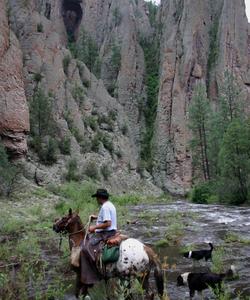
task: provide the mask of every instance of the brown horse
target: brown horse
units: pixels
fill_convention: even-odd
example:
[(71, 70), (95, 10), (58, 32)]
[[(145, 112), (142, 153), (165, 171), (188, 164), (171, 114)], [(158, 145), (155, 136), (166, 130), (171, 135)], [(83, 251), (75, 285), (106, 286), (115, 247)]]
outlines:
[[(131, 277), (138, 278), (141, 282), (143, 288), (148, 296), (149, 288), (149, 280), (150, 270), (153, 269), (158, 293), (161, 298), (163, 296), (164, 288), (164, 283), (163, 276), (157, 256), (153, 250), (136, 239), (130, 238), (120, 243), (120, 255), (119, 260), (115, 263), (110, 264), (114, 272), (112, 272), (112, 277), (117, 277), (122, 279), (126, 279)], [(74, 245), (74, 247), (79, 247), (84, 239), (85, 235), (85, 231), (81, 219), (77, 213), (73, 213), (71, 209), (69, 209), (69, 213), (60, 219), (56, 220), (53, 226), (53, 230), (58, 233), (64, 233), (68, 234), (70, 251)], [(73, 268), (77, 275), (76, 282), (76, 289), (75, 294), (78, 298), (80, 294), (87, 295), (88, 289), (94, 285), (88, 285), (81, 282), (80, 267), (73, 267)], [(154, 294), (151, 294), (150, 299), (154, 298)], [(122, 257), (124, 252), (126, 254), (126, 258)]]

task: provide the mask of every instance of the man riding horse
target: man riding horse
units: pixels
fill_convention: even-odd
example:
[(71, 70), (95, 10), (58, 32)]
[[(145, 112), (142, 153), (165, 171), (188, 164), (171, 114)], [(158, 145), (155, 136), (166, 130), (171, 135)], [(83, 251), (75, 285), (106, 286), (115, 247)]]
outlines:
[[(86, 297), (89, 288), (102, 279), (115, 278), (120, 278), (126, 280), (132, 278), (136, 278), (141, 282), (143, 290), (151, 297), (154, 293), (149, 294), (149, 280), (150, 270), (154, 270), (154, 276), (157, 289), (159, 296), (162, 297), (164, 290), (164, 278), (159, 259), (153, 249), (136, 239), (127, 237), (117, 234), (115, 235), (117, 228), (116, 210), (113, 204), (109, 200), (109, 195), (107, 191), (103, 189), (99, 189), (92, 197), (96, 198), (101, 207), (98, 217), (91, 215), (89, 221), (97, 218), (96, 225), (89, 226), (89, 230), (85, 231), (83, 224), (77, 212), (73, 212), (70, 207), (68, 214), (56, 220), (53, 226), (53, 230), (58, 233), (68, 233), (69, 245), (71, 253), (71, 264), (76, 273), (76, 290), (75, 294), (77, 297), (81, 294)], [(118, 251), (118, 256), (114, 254), (118, 247), (110, 248), (110, 246), (119, 245)], [(107, 251), (106, 260), (103, 249)], [(109, 264), (108, 269), (108, 275), (106, 272), (107, 263)], [(113, 256), (109, 256), (111, 252)]]
[(82, 244), (81, 259), (81, 265), (83, 269), (81, 273), (81, 281), (85, 284), (91, 285), (94, 284), (101, 279), (100, 273), (97, 269), (97, 260), (99, 256), (101, 248), (105, 242), (111, 237), (115, 235), (117, 230), (117, 220), (116, 209), (114, 205), (109, 201), (109, 195), (106, 189), (98, 189), (96, 193), (91, 197), (96, 198), (98, 203), (101, 207), (98, 216), (94, 215), (90, 215), (90, 220), (96, 220), (96, 225), (90, 226), (88, 230), (91, 235), (88, 235), (86, 239)]

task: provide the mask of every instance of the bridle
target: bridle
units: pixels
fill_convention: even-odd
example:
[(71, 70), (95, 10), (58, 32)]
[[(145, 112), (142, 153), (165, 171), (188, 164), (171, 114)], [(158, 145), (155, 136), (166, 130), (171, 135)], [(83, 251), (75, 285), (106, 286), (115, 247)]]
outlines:
[[(71, 233), (68, 232), (67, 228), (67, 227), (70, 223), (72, 221), (72, 217), (71, 217), (64, 226), (63, 230), (62, 228), (59, 244), (59, 250), (60, 250), (62, 242), (62, 240), (63, 236), (67, 234), (68, 233), (68, 236), (71, 241), (70, 237), (76, 234), (83, 232), (85, 232), (83, 243), (85, 244), (86, 238), (88, 234), (88, 230), (91, 222), (91, 217), (89, 217), (89, 219), (86, 225), (79, 230)], [(78, 217), (79, 219), (79, 216)], [(81, 225), (82, 227), (82, 224)]]
[(83, 227), (82, 229), (72, 233), (68, 233), (69, 236), (74, 235), (81, 232), (84, 232), (85, 229)]

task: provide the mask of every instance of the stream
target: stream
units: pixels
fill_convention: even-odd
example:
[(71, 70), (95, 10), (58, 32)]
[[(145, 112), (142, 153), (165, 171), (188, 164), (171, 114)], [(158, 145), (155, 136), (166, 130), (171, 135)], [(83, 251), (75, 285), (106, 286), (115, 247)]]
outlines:
[[(197, 249), (210, 249), (206, 243), (211, 242), (217, 247), (224, 244), (225, 254), (223, 258), (223, 264), (227, 270), (233, 263), (239, 276), (235, 281), (226, 282), (226, 286), (230, 291), (232, 299), (238, 299), (237, 295), (240, 294), (250, 300), (250, 244), (237, 242), (230, 243), (223, 243), (226, 235), (229, 232), (246, 240), (250, 240), (250, 208), (246, 207), (240, 207), (216, 205), (203, 205), (195, 204), (183, 201), (178, 201), (173, 203), (160, 205), (141, 205), (130, 207), (130, 211), (134, 219), (138, 218), (138, 222), (134, 225), (128, 225), (126, 231), (130, 233), (130, 236), (137, 238), (146, 243), (153, 245), (158, 241), (163, 239), (168, 231), (168, 225), (166, 225), (166, 216), (178, 214), (183, 227), (183, 233), (178, 243), (173, 246), (163, 246), (156, 249), (162, 261), (165, 259), (167, 266), (166, 274), (167, 282), (167, 293), (171, 300), (179, 300), (188, 299), (188, 287), (176, 287), (176, 279), (178, 275), (184, 272), (196, 271), (197, 272), (206, 271), (211, 266), (211, 262), (206, 263), (204, 260), (194, 265), (192, 261), (183, 257), (180, 253), (183, 246), (191, 245)], [(214, 299), (211, 292), (208, 290), (203, 294), (209, 299)], [(150, 223), (146, 218), (137, 217), (144, 214), (145, 215), (149, 214)], [(194, 299), (200, 299), (197, 295)]]
[[(208, 242), (212, 242), (215, 248), (224, 245), (225, 256), (222, 257), (224, 270), (228, 270), (233, 263), (239, 276), (234, 281), (226, 281), (225, 285), (230, 295), (230, 299), (250, 299), (250, 212), (250, 208), (246, 207), (240, 207), (216, 205), (203, 205), (195, 204), (184, 201), (177, 201), (169, 204), (148, 204), (129, 207), (129, 215), (131, 220), (137, 220), (136, 224), (132, 224), (126, 225), (123, 231), (130, 236), (138, 239), (149, 245), (153, 246), (163, 262), (162, 267), (165, 271), (167, 294), (170, 300), (182, 300), (189, 299), (189, 292), (188, 287), (177, 287), (176, 283), (176, 279), (179, 274), (186, 272), (207, 272), (213, 263), (204, 260), (194, 263), (189, 259), (184, 258), (181, 254), (184, 246), (191, 246), (191, 249), (209, 249)], [(171, 246), (162, 244), (161, 247), (156, 247), (157, 242), (164, 240), (174, 222), (179, 226), (182, 226), (181, 234), (178, 238), (176, 243), (171, 243)], [(235, 242), (225, 243), (226, 236), (229, 232), (235, 236), (246, 240), (249, 242)], [(210, 289), (203, 292), (204, 299), (215, 299)], [(64, 299), (71, 300), (76, 298), (68, 294)], [(199, 295), (195, 294), (194, 300), (201, 299)], [(106, 298), (100, 299), (94, 297), (94, 299), (103, 300)], [(153, 277), (150, 282), (154, 284)]]

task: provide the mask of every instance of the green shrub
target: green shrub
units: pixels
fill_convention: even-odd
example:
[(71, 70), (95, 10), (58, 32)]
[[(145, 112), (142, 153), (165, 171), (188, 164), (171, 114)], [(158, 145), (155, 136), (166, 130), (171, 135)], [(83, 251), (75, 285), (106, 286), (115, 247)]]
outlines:
[(101, 137), (99, 133), (97, 133), (92, 140), (91, 145), (91, 150), (97, 153), (98, 153), (98, 152), (100, 148), (101, 141)]
[(123, 154), (121, 150), (120, 149), (116, 151), (115, 152), (115, 153), (118, 159), (121, 159), (123, 156)]
[(120, 45), (114, 44), (112, 45), (111, 62), (111, 63), (113, 67), (114, 71), (116, 75), (117, 78), (117, 76), (121, 66), (121, 49)]
[(117, 117), (117, 111), (113, 110), (110, 110), (108, 113), (109, 120), (110, 118), (112, 121), (116, 121)]
[(79, 173), (77, 160), (75, 159), (71, 159), (68, 164), (67, 168), (67, 172), (65, 178), (68, 181), (79, 181), (81, 179)]
[(70, 155), (71, 151), (71, 141), (70, 136), (66, 136), (62, 138), (59, 144), (59, 148), (62, 154), (66, 155)]
[(90, 36), (88, 34), (86, 31), (82, 30), (80, 33), (76, 47), (75, 56), (76, 58), (86, 64), (86, 65), (92, 73), (94, 73), (98, 78), (100, 74), (100, 72), (101, 62), (99, 56), (98, 46), (95, 40)]
[(86, 127), (90, 127), (93, 131), (96, 131), (98, 127), (97, 117), (96, 119), (96, 117), (91, 115), (92, 116), (86, 116), (83, 120), (84, 124)]
[[(30, 121), (31, 133), (32, 137), (38, 137), (41, 139), (46, 136), (48, 135), (52, 135), (54, 134), (56, 129), (56, 125), (53, 119), (52, 108), (52, 97), (46, 95), (42, 89), (38, 88), (39, 89), (36, 89), (31, 102), (30, 103)], [(37, 75), (37, 77), (39, 76), (41, 75)]]
[(41, 161), (46, 164), (49, 165), (51, 165), (57, 162), (57, 152), (58, 146), (57, 141), (53, 138), (49, 137), (49, 139), (47, 143), (42, 147), (41, 151), (38, 152), (38, 155)]
[(37, 26), (37, 32), (38, 32), (42, 33), (43, 31), (43, 24), (42, 23), (38, 23)]
[(212, 272), (219, 273), (223, 273), (225, 271), (224, 266), (225, 266), (224, 261), (226, 259), (226, 255), (225, 250), (223, 247), (216, 247), (216, 248), (213, 252), (212, 269), (211, 267)]
[(110, 167), (106, 164), (107, 165), (103, 165), (101, 168), (101, 173), (104, 179), (107, 180), (108, 180), (112, 172), (111, 171)]
[(90, 81), (86, 79), (82, 79), (82, 84), (87, 88), (89, 88), (91, 84), (91, 82)]
[(74, 124), (73, 118), (71, 117), (69, 112), (68, 111), (65, 115), (65, 120), (67, 121), (68, 127), (70, 131), (75, 138), (80, 145), (83, 141), (83, 137), (80, 132), (79, 130)]
[(68, 69), (71, 59), (69, 55), (68, 55), (64, 57), (63, 60), (63, 69), (65, 74), (68, 75)]
[(121, 131), (123, 135), (127, 135), (128, 131), (128, 126), (126, 123), (122, 125), (121, 130)]
[(34, 81), (37, 83), (41, 82), (41, 81), (43, 77), (41, 74), (42, 73), (35, 73), (33, 76)]
[(86, 166), (84, 174), (88, 176), (88, 177), (92, 179), (97, 180), (99, 179), (99, 174), (97, 166), (95, 162), (93, 161), (89, 162)]
[(81, 148), (81, 152), (82, 154), (90, 152), (92, 147), (92, 142), (86, 137), (84, 137), (80, 144)]
[(118, 7), (116, 7), (114, 8), (112, 14), (113, 12), (113, 19), (115, 26), (119, 26), (121, 23), (122, 19), (122, 15)]
[(113, 97), (117, 97), (117, 92), (118, 88), (117, 84), (117, 80), (116, 79), (114, 80), (107, 86), (107, 90), (109, 94)]
[(112, 113), (111, 112), (111, 116), (109, 112), (108, 116), (103, 114), (98, 115), (98, 122), (99, 126), (102, 124), (106, 124), (108, 125), (108, 129), (109, 131), (113, 131), (114, 127), (114, 121)]
[(11, 193), (13, 189), (18, 174), (20, 174), (21, 170), (10, 162), (8, 159), (8, 156), (6, 151), (0, 139), (0, 195), (4, 195), (9, 196)]
[(110, 153), (111, 154), (113, 154), (114, 150), (114, 147), (113, 142), (108, 135), (103, 135), (102, 141), (103, 145)]
[(79, 105), (81, 106), (84, 102), (85, 98), (85, 93), (84, 89), (80, 86), (76, 84), (75, 85), (71, 92), (73, 97), (78, 104)]
[(206, 182), (198, 184), (193, 188), (192, 192), (191, 197), (192, 202), (197, 203), (203, 204), (207, 204), (210, 200), (213, 195), (213, 191), (214, 185), (210, 182)]

